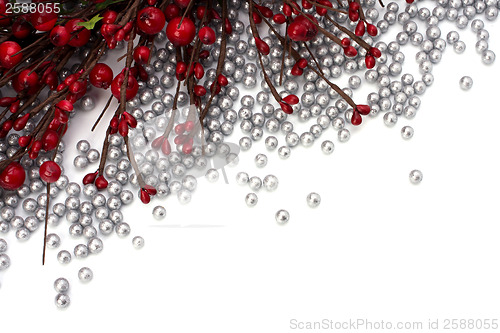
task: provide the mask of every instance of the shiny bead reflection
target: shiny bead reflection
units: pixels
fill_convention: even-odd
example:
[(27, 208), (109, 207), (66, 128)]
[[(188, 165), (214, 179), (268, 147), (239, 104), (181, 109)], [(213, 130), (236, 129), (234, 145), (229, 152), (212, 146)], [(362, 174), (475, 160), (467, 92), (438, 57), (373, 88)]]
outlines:
[(280, 210), (276, 212), (275, 217), (277, 223), (282, 225), (287, 223), (289, 221), (290, 217), (290, 215), (288, 211), (284, 210)]
[(419, 170), (412, 170), (409, 175), (409, 180), (410, 178), (411, 183), (415, 184), (419, 184), (422, 180), (423, 179), (423, 175), (421, 171)]

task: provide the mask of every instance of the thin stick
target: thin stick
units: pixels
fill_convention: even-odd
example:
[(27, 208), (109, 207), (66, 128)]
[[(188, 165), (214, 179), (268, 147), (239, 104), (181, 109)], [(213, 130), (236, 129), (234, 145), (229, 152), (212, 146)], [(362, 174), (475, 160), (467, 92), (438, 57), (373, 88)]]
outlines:
[(46, 212), (45, 219), (44, 238), (43, 248), (42, 261), (42, 265), (46, 264), (45, 263), (46, 246), (47, 242), (47, 237), (48, 221), (49, 211), (50, 191), (50, 183), (47, 183), (47, 193)]

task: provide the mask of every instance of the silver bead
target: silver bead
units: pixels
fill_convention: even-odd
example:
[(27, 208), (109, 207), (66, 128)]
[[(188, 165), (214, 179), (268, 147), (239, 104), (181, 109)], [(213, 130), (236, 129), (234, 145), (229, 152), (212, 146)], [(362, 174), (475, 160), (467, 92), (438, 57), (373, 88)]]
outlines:
[(334, 149), (334, 144), (333, 142), (329, 140), (324, 140), (321, 145), (321, 149), (323, 152), (324, 153), (329, 155), (329, 154), (333, 153)]
[(205, 175), (206, 179), (210, 182), (216, 182), (219, 178), (219, 173), (217, 169), (212, 169), (214, 168), (207, 170), (206, 174)]
[(59, 247), (61, 243), (61, 239), (60, 238), (57, 234), (52, 233), (47, 235), (46, 244), (48, 248), (53, 249), (57, 248)]
[(112, 221), (108, 219), (104, 219), (106, 220), (102, 220), (99, 224), (99, 231), (104, 235), (108, 235), (112, 233), (114, 228), (114, 225)]
[(468, 90), (472, 88), (473, 82), (472, 78), (468, 76), (464, 76), (460, 79), (459, 83), (460, 87), (464, 90)]
[(139, 236), (134, 236), (132, 240), (133, 247), (137, 249), (140, 249), (145, 246), (144, 245), (145, 242), (143, 237)]
[(255, 206), (258, 202), (258, 196), (254, 193), (250, 193), (245, 196), (245, 201), (247, 205), (247, 206), (251, 207)]
[(4, 239), (0, 238), (0, 253), (6, 252), (8, 247), (7, 243)]
[(9, 256), (7, 254), (3, 253), (1, 253), (0, 256), (0, 271), (8, 269), (10, 266), (11, 261)]
[(487, 65), (492, 64), (495, 60), (496, 56), (494, 52), (490, 50), (485, 50), (481, 55), (482, 62)]
[(98, 161), (100, 157), (100, 152), (95, 149), (90, 149), (87, 153), (86, 157), (90, 163), (93, 163)]
[(72, 223), (70, 227), (69, 228), (69, 232), (70, 236), (75, 237), (75, 238), (80, 237), (83, 233), (83, 228), (81, 224), (77, 223)]
[(403, 139), (407, 140), (413, 137), (414, 133), (414, 129), (410, 126), (404, 126), (401, 130), (401, 135)]
[(287, 223), (289, 221), (290, 217), (290, 215), (288, 211), (284, 210), (280, 210), (275, 214), (275, 218), (277, 223), (282, 225)]
[(84, 283), (90, 282), (93, 278), (93, 273), (91, 269), (87, 267), (82, 267), (78, 272), (78, 277), (81, 282), (86, 282)]
[(338, 140), (341, 142), (347, 142), (350, 138), (350, 131), (348, 129), (344, 128), (338, 131)]
[(89, 142), (86, 140), (81, 140), (77, 143), (76, 147), (78, 151), (79, 152), (83, 154), (87, 153), (91, 147)]
[(59, 263), (63, 264), (67, 264), (71, 262), (72, 257), (70, 253), (71, 252), (65, 251), (67, 250), (63, 250), (58, 253), (57, 258), (59, 262)]
[(250, 178), (248, 183), (251, 189), (255, 191), (257, 191), (261, 188), (262, 184), (262, 180), (258, 177), (256, 176), (254, 176)]
[(462, 41), (459, 40), (453, 44), (454, 51), (459, 54), (463, 53), (464, 52), (466, 48), (466, 44)]
[(59, 278), (54, 281), (54, 288), (56, 291), (56, 292), (64, 294), (67, 293), (70, 287), (69, 281), (67, 279), (63, 278)]
[(87, 247), (90, 253), (95, 254), (100, 253), (103, 249), (103, 243), (101, 239), (96, 237), (90, 238), (87, 244)]
[(129, 235), (130, 233), (130, 226), (125, 222), (121, 222), (117, 224), (116, 225), (116, 234), (121, 237), (125, 237)]
[(321, 199), (320, 195), (314, 192), (312, 192), (308, 194), (306, 198), (307, 203), (311, 208), (315, 208), (316, 207), (320, 204), (321, 200)]
[(268, 161), (268, 159), (266, 155), (264, 154), (257, 154), (254, 160), (256, 165), (256, 166), (261, 168), (266, 166)]
[(410, 178), (411, 183), (416, 184), (420, 183), (422, 181), (423, 175), (421, 171), (419, 170), (412, 170), (409, 175), (409, 180)]
[(75, 246), (74, 250), (74, 254), (76, 258), (84, 258), (88, 256), (89, 252), (89, 251), (88, 247), (84, 244), (79, 244)]
[(55, 298), (55, 303), (57, 307), (62, 309), (67, 308), (70, 304), (70, 299), (69, 295), (60, 293), (61, 294), (57, 294)]
[(86, 95), (81, 98), (80, 103), (81, 107), (83, 111), (91, 111), (95, 108), (95, 104), (94, 99), (90, 96)]
[(16, 238), (20, 241), (26, 241), (30, 238), (31, 234), (31, 233), (26, 227), (22, 227), (16, 230)]
[(273, 191), (277, 189), (279, 182), (277, 177), (273, 175), (269, 175), (265, 176), (262, 183), (265, 189), (269, 191)]
[(281, 159), (286, 159), (290, 157), (291, 153), (291, 151), (289, 147), (285, 146), (281, 146), (278, 150), (278, 154)]
[(88, 166), (88, 162), (89, 162), (86, 156), (81, 155), (77, 155), (79, 156), (76, 156), (73, 162), (74, 166), (78, 168), (82, 169)]
[(154, 218), (158, 220), (165, 218), (166, 214), (166, 209), (162, 206), (157, 206), (153, 209), (152, 213)]
[(386, 126), (391, 127), (395, 125), (397, 123), (398, 117), (394, 112), (388, 112), (384, 115), (383, 119)]

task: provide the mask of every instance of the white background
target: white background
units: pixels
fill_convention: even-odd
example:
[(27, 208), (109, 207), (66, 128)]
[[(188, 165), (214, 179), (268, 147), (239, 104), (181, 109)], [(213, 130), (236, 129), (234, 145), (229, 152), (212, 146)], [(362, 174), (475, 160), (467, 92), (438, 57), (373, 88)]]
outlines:
[[(104, 238), (104, 251), (85, 260), (75, 259), (66, 267), (58, 263), (55, 255), (62, 249), (72, 250), (81, 240), (71, 239), (67, 233), (69, 225), (65, 220), (48, 232), (56, 232), (64, 239), (59, 250), (48, 250), (47, 264), (41, 267), (42, 229), (38, 230), (27, 243), (19, 243), (12, 233), (1, 236), (8, 240), (12, 266), (0, 275), (0, 332), (50, 331), (55, 332), (80, 332), (112, 330), (116, 332), (292, 332), (290, 320), (306, 321), (364, 319), (375, 322), (422, 321), (426, 327), (428, 319), (500, 319), (500, 295), (498, 190), (500, 186), (498, 152), (500, 114), (498, 104), (499, 58), (493, 66), (484, 66), (474, 48), (476, 37), (469, 28), (459, 32), (467, 45), (466, 53), (457, 56), (449, 45), (439, 65), (434, 67), (435, 82), (422, 97), (422, 104), (414, 120), (400, 119), (395, 128), (386, 128), (380, 114), (353, 130), (349, 143), (338, 143), (334, 129), (329, 128), (311, 148), (296, 147), (288, 160), (280, 160), (275, 152), (267, 152), (262, 139), (248, 152), (241, 152), (239, 165), (226, 169), (230, 184), (224, 184), (222, 174), (217, 184), (211, 184), (201, 177), (190, 204), (182, 206), (174, 195), (161, 203), (157, 198), (145, 207), (136, 199), (132, 207), (124, 209), (125, 219), (132, 227), (131, 236), (120, 240), (115, 234)], [(94, 136), (89, 129), (102, 108), (103, 102), (92, 113), (79, 113), (73, 124), (84, 122), (87, 126), (71, 126), (66, 137), (65, 165), (72, 181), (78, 181), (95, 166), (77, 173), (72, 166), (76, 141), (85, 138), (100, 150), (107, 119), (102, 122)], [(249, 209), (243, 200), (250, 189), (236, 185), (235, 174), (241, 170), (262, 177), (272, 173), (280, 179), (278, 190), (271, 193), (261, 189), (257, 206)], [(71, 306), (64, 312), (55, 308), (53, 282), (57, 277), (66, 277), (70, 282)], [(415, 47), (408, 45), (403, 50), (407, 56), (403, 72), (411, 72), (418, 78), (414, 59)], [(491, 34), (490, 47), (500, 56), (499, 24), (486, 23)], [(77, 279), (77, 270), (85, 265), (94, 271), (94, 280), (85, 285)], [(274, 215), (278, 209), (287, 209), (291, 215), (290, 222), (282, 227), (275, 222)], [(322, 196), (321, 205), (315, 209), (308, 208), (305, 198), (313, 190)], [(422, 184), (412, 186), (407, 175), (414, 169), (421, 169), (424, 176)], [(335, 152), (328, 157), (321, 152), (320, 143), (327, 138), (335, 142)], [(154, 220), (151, 214), (153, 207), (160, 204), (167, 208), (167, 217), (161, 221)], [(458, 81), (465, 74), (474, 79), (473, 89), (464, 93), (459, 87)], [(403, 125), (413, 125), (416, 135), (407, 142), (400, 137), (400, 130)], [(268, 167), (256, 169), (253, 159), (258, 152), (269, 156)], [(147, 245), (141, 250), (134, 249), (130, 240), (137, 235), (144, 236)], [(363, 90), (355, 93), (356, 100), (362, 102), (368, 93), (378, 88), (365, 83)], [(442, 25), (443, 39), (454, 26)], [(229, 141), (238, 143), (237, 129)], [(306, 130), (310, 123), (297, 132)]]

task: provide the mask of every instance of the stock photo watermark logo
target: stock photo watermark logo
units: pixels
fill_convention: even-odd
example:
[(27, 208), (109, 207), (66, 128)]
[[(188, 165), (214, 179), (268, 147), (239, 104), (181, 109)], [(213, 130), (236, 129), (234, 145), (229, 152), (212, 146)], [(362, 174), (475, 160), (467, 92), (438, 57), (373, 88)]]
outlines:
[(219, 179), (220, 173), (225, 183), (229, 183), (225, 168), (237, 164), (239, 160), (240, 146), (235, 143), (224, 141), (224, 137), (219, 131), (210, 131), (206, 125), (201, 123), (195, 106), (191, 105), (184, 108), (169, 110), (162, 112), (146, 111), (147, 116), (145, 121), (129, 132), (129, 138), (130, 148), (136, 162), (135, 172), (140, 174), (147, 186), (154, 187), (159, 198), (165, 197), (170, 194), (176, 194), (180, 203), (188, 203), (191, 199), (191, 193), (197, 186), (197, 179), (204, 177), (213, 182)]

